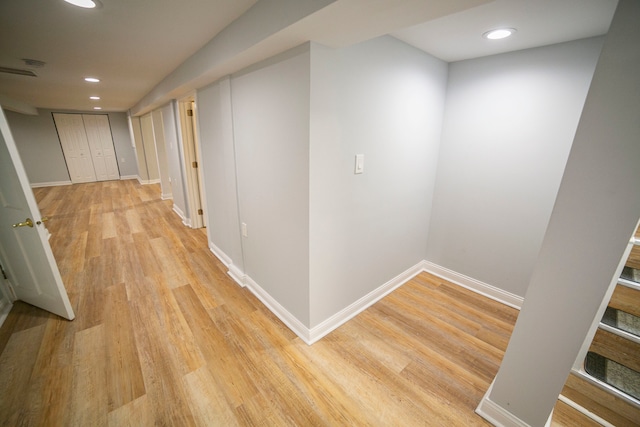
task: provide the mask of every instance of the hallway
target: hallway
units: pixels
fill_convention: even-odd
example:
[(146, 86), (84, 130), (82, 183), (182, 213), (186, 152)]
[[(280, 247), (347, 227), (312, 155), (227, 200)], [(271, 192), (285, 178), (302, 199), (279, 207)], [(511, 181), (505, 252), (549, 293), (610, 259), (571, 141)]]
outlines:
[[(171, 209), (171, 201), (161, 201), (158, 185), (141, 186), (133, 180), (34, 189), (35, 194), (52, 236), (51, 244), (77, 318), (72, 323), (18, 302), (0, 330), (0, 425), (96, 426), (199, 425), (206, 426), (255, 425), (297, 425), (301, 426), (372, 425), (489, 425), (473, 412), (497, 371), (517, 316), (517, 311), (425, 273), (418, 276), (311, 347), (301, 341), (246, 289), (241, 288), (226, 275), (226, 269), (208, 250), (205, 230), (187, 229)], [(570, 419), (565, 407), (558, 407), (554, 425), (592, 425), (587, 419)]]

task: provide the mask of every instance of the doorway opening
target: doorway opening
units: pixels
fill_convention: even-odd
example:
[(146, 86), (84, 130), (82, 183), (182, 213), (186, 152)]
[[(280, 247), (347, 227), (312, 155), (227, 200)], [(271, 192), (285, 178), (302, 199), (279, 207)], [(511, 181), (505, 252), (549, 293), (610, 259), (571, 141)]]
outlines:
[(185, 184), (186, 188), (187, 201), (191, 222), (191, 228), (201, 228), (206, 227), (206, 221), (204, 213), (204, 203), (203, 179), (201, 169), (201, 152), (199, 144), (197, 120), (197, 113), (195, 97), (191, 95), (179, 101), (179, 116), (181, 132), (185, 175), (186, 180)]

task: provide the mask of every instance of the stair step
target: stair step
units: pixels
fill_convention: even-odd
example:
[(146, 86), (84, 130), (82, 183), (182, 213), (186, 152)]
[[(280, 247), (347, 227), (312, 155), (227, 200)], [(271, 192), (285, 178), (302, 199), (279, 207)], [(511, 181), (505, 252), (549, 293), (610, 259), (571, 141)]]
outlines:
[(562, 392), (564, 396), (614, 425), (619, 427), (634, 426), (640, 425), (640, 409), (627, 401), (599, 387), (592, 382), (575, 373), (571, 373), (568, 378)]
[(640, 402), (640, 373), (632, 370), (624, 366), (603, 357), (595, 353), (588, 352), (585, 362), (584, 369), (588, 374), (618, 390), (626, 395), (630, 396)]
[(590, 351), (629, 368), (640, 373), (640, 344), (631, 341), (605, 330), (599, 329), (596, 333), (589, 350)]
[(636, 244), (635, 243), (633, 247), (625, 265), (626, 266), (636, 270), (640, 269), (640, 245)]

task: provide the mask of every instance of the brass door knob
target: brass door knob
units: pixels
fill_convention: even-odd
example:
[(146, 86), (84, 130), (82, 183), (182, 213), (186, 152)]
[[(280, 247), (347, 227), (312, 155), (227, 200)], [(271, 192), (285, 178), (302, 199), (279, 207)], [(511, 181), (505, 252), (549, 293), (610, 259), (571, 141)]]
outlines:
[(28, 226), (28, 227), (32, 227), (34, 226), (33, 221), (29, 218), (27, 218), (24, 222), (20, 222), (15, 224), (13, 224), (13, 228), (23, 227)]

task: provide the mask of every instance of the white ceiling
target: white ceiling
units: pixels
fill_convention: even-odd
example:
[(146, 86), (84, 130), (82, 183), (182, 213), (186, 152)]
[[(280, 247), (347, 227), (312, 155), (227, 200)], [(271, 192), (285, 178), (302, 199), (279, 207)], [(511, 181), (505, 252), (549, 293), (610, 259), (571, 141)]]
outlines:
[[(487, 4), (481, 5), (464, 11), (392, 33), (396, 37), (445, 61), (450, 62), (541, 46), (601, 35), (607, 33), (618, 0), (496, 0)], [(501, 40), (487, 40), (481, 36), (488, 30), (505, 27), (514, 28), (518, 31), (511, 37)]]
[[(134, 105), (190, 56), (251, 7), (257, 0), (102, 0), (102, 7), (96, 10), (78, 9), (60, 0), (0, 0), (0, 66), (34, 70), (38, 77), (19, 76), (0, 73), (0, 96), (36, 107), (53, 109), (90, 110), (98, 103), (106, 111), (125, 111)], [(407, 4), (425, 3), (425, 0), (366, 0), (384, 13), (367, 14), (362, 4), (351, 0), (337, 0), (331, 9), (347, 17), (351, 31), (336, 31), (336, 14), (320, 11), (311, 19), (300, 21), (295, 28), (296, 37), (302, 41), (311, 39), (334, 46), (340, 46), (375, 35), (383, 28), (394, 36), (448, 62), (605, 34), (611, 21), (617, 0), (494, 0), (457, 0), (458, 12), (408, 28), (402, 28), (406, 22), (416, 23), (415, 16), (400, 16), (413, 10)], [(515, 27), (518, 31), (512, 38), (491, 43), (480, 36), (486, 30), (502, 26)], [(430, 9), (451, 10), (452, 0), (432, 0), (428, 2)], [(37, 59), (47, 63), (42, 69), (25, 66), (21, 58)], [(101, 84), (92, 86), (81, 79), (89, 74), (102, 78)], [(98, 102), (87, 99), (92, 94), (103, 98)]]

